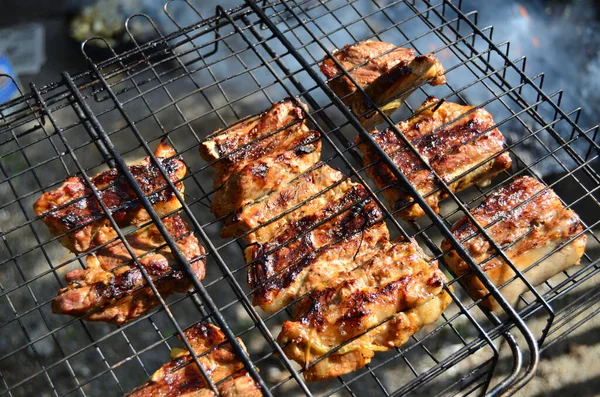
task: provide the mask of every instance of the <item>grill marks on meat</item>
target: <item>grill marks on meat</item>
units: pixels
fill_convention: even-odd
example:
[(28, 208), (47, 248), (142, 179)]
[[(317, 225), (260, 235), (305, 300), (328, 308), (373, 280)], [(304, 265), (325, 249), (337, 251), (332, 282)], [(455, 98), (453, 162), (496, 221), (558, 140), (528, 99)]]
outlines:
[(293, 179), (298, 175), (312, 168), (319, 161), (321, 148), (320, 134), (316, 131), (307, 130), (296, 133), (290, 150), (285, 150), (279, 153), (275, 152), (246, 165), (230, 176), (225, 182), (221, 189), (216, 192), (211, 210), (216, 216), (221, 217), (230, 213), (256, 200), (266, 196)]
[[(218, 170), (215, 184), (225, 183), (213, 205), (213, 213), (223, 216), (235, 208), (231, 216), (226, 217), (222, 237), (242, 237), (249, 244), (244, 251), (248, 266), (248, 284), (253, 293), (253, 303), (268, 312), (275, 312), (299, 299), (297, 321), (286, 323), (279, 338), (290, 357), (304, 365), (314, 362), (325, 351), (358, 335), (361, 343), (353, 343), (354, 348), (336, 353), (305, 371), (308, 380), (324, 379), (347, 373), (364, 366), (378, 350), (384, 350), (403, 343), (424, 325), (435, 321), (450, 301), (449, 296), (441, 291), (444, 279), (436, 264), (428, 265), (415, 243), (391, 244), (381, 208), (374, 202), (365, 187), (345, 178), (343, 174), (319, 162), (320, 146), (298, 153), (298, 141), (311, 132), (303, 126), (286, 130), (288, 135), (259, 155), (237, 156), (228, 166), (232, 171), (224, 182)], [(244, 148), (253, 147), (251, 139), (239, 135), (247, 134), (253, 138), (268, 135), (256, 128), (275, 129), (261, 119), (273, 113), (273, 109), (223, 133), (232, 135), (218, 143), (210, 139), (201, 151), (207, 161), (221, 156), (224, 150), (214, 148), (226, 146), (231, 154), (243, 142)], [(275, 156), (295, 151), (291, 159), (300, 165), (293, 167)], [(371, 331), (373, 319), (388, 320)], [(287, 100), (274, 105), (275, 110), (291, 102)], [(396, 53), (387, 61), (393, 64)], [(268, 120), (282, 120), (271, 116)]]
[[(219, 130), (209, 136), (199, 147), (201, 156), (208, 162), (215, 162), (214, 166), (221, 174), (215, 178), (215, 187), (219, 186), (232, 173), (226, 169), (232, 165), (239, 166), (256, 159), (290, 136), (304, 124), (304, 109), (300, 107), (289, 97), (275, 104), (265, 112), (247, 119), (226, 130)], [(240, 150), (243, 146), (245, 150)]]
[[(218, 161), (215, 165), (217, 172), (214, 182), (215, 189), (223, 184), (228, 178), (256, 160), (270, 154), (278, 154), (282, 152), (302, 145), (302, 139), (298, 139), (299, 134), (309, 132), (304, 120), (304, 109), (296, 105), (290, 98), (276, 104), (262, 115), (254, 117), (256, 125), (247, 132), (247, 127), (241, 127), (237, 125), (203, 142), (200, 146), (203, 158), (208, 161)], [(209, 150), (212, 146), (216, 148), (218, 155)]]
[[(396, 48), (395, 44), (376, 41), (367, 40), (359, 43), (345, 46), (342, 50), (336, 51), (333, 55), (342, 66), (356, 81), (361, 86), (367, 86), (383, 74), (387, 73), (392, 69), (399, 64), (408, 64), (415, 56), (415, 50), (408, 48)], [(347, 76), (343, 75), (340, 69), (331, 58), (327, 58), (323, 62), (320, 67), (322, 71), (330, 81), (329, 84), (339, 97), (346, 97), (355, 92), (357, 88), (350, 80)]]
[[(360, 368), (369, 362), (376, 351), (386, 350), (402, 344), (424, 325), (435, 321), (450, 302), (450, 297), (442, 290), (445, 277), (435, 261), (430, 264), (415, 242), (389, 243), (373, 258), (353, 270), (340, 274), (328, 284), (316, 286), (312, 293), (297, 305), (294, 321), (286, 321), (278, 338), (286, 353), (305, 367), (306, 380), (319, 380), (341, 375)], [(337, 348), (328, 356), (315, 363), (321, 356)]]
[[(498, 154), (503, 150), (504, 137), (494, 125), (492, 117), (487, 111), (469, 106), (462, 106), (454, 103), (444, 102), (436, 109), (437, 98), (431, 97), (421, 105), (414, 117), (397, 125), (401, 133), (408, 139), (436, 173), (440, 176), (453, 192), (459, 191), (472, 185), (487, 186), (498, 173), (509, 168), (512, 164), (509, 153)], [(421, 162), (391, 128), (383, 131), (375, 130), (371, 132), (378, 145), (385, 151), (422, 196), (430, 195), (424, 198), (434, 211), (439, 212), (439, 202), (448, 195), (440, 187), (432, 173), (425, 169)], [(364, 143), (358, 146), (364, 155), (364, 165), (369, 167), (367, 173), (383, 191), (384, 195), (394, 210), (398, 210), (397, 215), (405, 219), (413, 219), (425, 214), (418, 204), (409, 205), (415, 201), (407, 194), (389, 168), (380, 161), (380, 157), (370, 145)]]
[[(533, 178), (526, 176), (517, 178), (510, 184), (489, 195), (478, 207), (471, 211), (472, 215), (519, 270), (526, 269), (547, 255), (552, 254), (524, 274), (532, 285), (537, 286), (562, 271), (578, 263), (584, 252), (587, 238), (583, 235), (575, 237), (584, 230), (577, 214), (563, 206), (560, 200), (552, 190)], [(453, 225), (452, 231), (475, 261), (485, 272), (494, 285), (500, 286), (514, 277), (515, 273), (501, 257), (490, 258), (498, 254), (487, 240), (465, 216)], [(453, 250), (446, 254), (446, 261), (458, 275), (464, 274), (465, 285), (474, 299), (485, 298), (482, 303), (492, 310), (500, 311), (500, 307), (494, 298), (487, 296), (489, 292), (472, 273), (467, 273), (471, 269)], [(528, 289), (518, 277), (499, 290), (510, 303), (515, 304), (520, 294)], [(443, 241), (442, 248), (447, 251), (451, 246), (449, 242)]]
[(255, 243), (245, 249), (246, 262), (253, 262), (248, 273), (248, 283), (251, 289), (259, 288), (253, 295), (253, 303), (270, 312), (279, 310), (292, 301), (308, 292), (317, 285), (321, 285), (333, 279), (340, 273), (351, 269), (373, 256), (389, 238), (387, 229), (382, 222), (383, 216), (380, 208), (370, 199), (367, 190), (361, 185), (353, 184), (334, 201), (311, 214), (290, 222), (265, 244)]
[[(283, 225), (308, 213), (322, 207), (333, 199), (337, 192), (329, 188), (336, 184), (343, 184), (348, 186), (352, 183), (348, 180), (342, 181), (344, 177), (342, 173), (322, 163), (318, 163), (313, 169), (300, 175), (276, 192), (254, 203), (240, 207), (221, 231), (221, 237), (228, 237), (239, 236), (252, 230), (252, 233), (245, 236), (245, 240), (250, 243), (265, 243), (275, 236)], [(301, 204), (303, 204), (291, 212), (285, 212)]]
[[(444, 68), (433, 54), (415, 56), (415, 50), (404, 48), (396, 48), (394, 44), (368, 40), (347, 46), (333, 54), (335, 58), (365, 92), (388, 116), (396, 110), (416, 88), (428, 82), (433, 85), (445, 84)], [(367, 99), (361, 94), (355, 92), (357, 88), (335, 63), (331, 58), (326, 58), (320, 66), (321, 71), (329, 80), (328, 84), (332, 89), (354, 112), (358, 116), (366, 114), (359, 119), (366, 128), (371, 128), (383, 120), (376, 111), (364, 114), (372, 109)]]
[[(59, 236), (62, 244), (68, 249), (76, 253), (81, 253), (93, 248), (91, 244), (97, 231), (109, 223), (100, 205), (93, 195), (91, 190), (82, 177), (70, 177), (56, 190), (44, 193), (34, 204), (34, 209), (55, 236)], [(111, 213), (117, 223), (121, 226), (140, 224), (149, 220), (149, 216), (126, 180), (116, 169), (110, 169), (91, 178), (91, 182), (97, 190), (103, 202)], [(164, 215), (180, 208), (181, 204), (173, 192), (167, 187), (167, 183), (156, 166), (147, 157), (140, 163), (128, 167), (138, 184), (159, 215)], [(180, 160), (172, 157), (177, 153), (169, 146), (161, 142), (154, 153), (179, 191), (183, 194), (184, 186), (182, 180), (187, 171), (186, 165)]]
[(219, 188), (215, 195), (211, 210), (217, 217), (223, 217), (273, 192), (316, 164), (319, 160), (321, 148), (320, 134), (306, 126), (304, 117), (305, 105), (298, 106), (293, 99), (289, 98), (275, 104), (266, 112), (248, 119), (224, 131), (218, 131), (206, 139), (200, 146), (200, 154), (208, 162), (213, 162), (217, 172), (213, 182), (215, 188)]
[[(200, 364), (217, 387), (220, 396), (227, 397), (235, 397), (242, 396), (257, 397), (262, 395), (258, 386), (249, 375), (235, 353), (222, 331), (214, 325), (199, 322), (183, 332), (198, 358)], [(129, 397), (151, 397), (202, 396), (211, 397), (215, 395), (187, 349), (173, 348), (170, 355), (170, 361), (158, 369), (147, 382), (130, 393)]]
[[(68, 286), (60, 290), (52, 305), (54, 313), (82, 316), (92, 311), (85, 319), (92, 321), (101, 321), (117, 324), (121, 324), (136, 318), (158, 305), (159, 301), (145, 281), (140, 269), (133, 261), (122, 241), (117, 238), (117, 234), (112, 228), (105, 226), (95, 235), (94, 244), (98, 246), (106, 244), (94, 253), (87, 256), (87, 268), (71, 271), (66, 276)], [(152, 224), (125, 237), (141, 264), (153, 280), (154, 284), (163, 297), (176, 293), (186, 293), (192, 286), (183, 269), (179, 265), (156, 226)], [(175, 215), (163, 219), (163, 223), (192, 267), (193, 271), (199, 279), (203, 279), (205, 274), (205, 251), (181, 217)]]
[[(121, 324), (136, 318), (158, 305), (159, 300), (145, 280), (140, 265), (146, 270), (159, 293), (164, 297), (176, 292), (185, 294), (192, 285), (154, 223), (140, 228), (125, 237), (139, 263), (134, 262), (93, 195), (92, 191), (80, 177), (71, 177), (58, 189), (43, 194), (35, 203), (34, 210), (49, 227), (52, 233), (58, 236), (65, 247), (77, 254), (96, 249), (86, 257), (86, 268), (72, 271), (66, 275), (67, 287), (60, 290), (52, 305), (53, 313), (81, 316), (87, 315), (86, 320)], [(124, 176), (115, 169), (110, 169), (91, 178), (91, 182), (119, 227), (143, 225), (151, 220)], [(178, 210), (181, 205), (174, 192), (170, 190), (158, 167), (154, 165), (148, 156), (140, 163), (129, 166), (129, 170), (157, 213), (161, 216)], [(199, 279), (203, 279), (205, 274), (204, 250), (183, 219), (177, 215), (171, 215), (162, 220), (167, 230), (189, 262), (194, 273)], [(176, 150), (161, 142), (154, 154), (179, 192), (184, 192), (183, 180), (188, 168), (181, 160), (174, 158)]]

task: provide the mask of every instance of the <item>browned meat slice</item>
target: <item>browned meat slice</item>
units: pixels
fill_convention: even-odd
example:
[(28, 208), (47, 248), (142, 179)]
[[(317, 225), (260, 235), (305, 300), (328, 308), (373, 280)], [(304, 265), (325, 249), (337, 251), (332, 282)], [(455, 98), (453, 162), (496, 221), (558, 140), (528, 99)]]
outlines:
[[(216, 385), (220, 396), (227, 397), (257, 397), (262, 395), (258, 386), (249, 375), (242, 364), (236, 356), (232, 347), (221, 330), (214, 325), (203, 323), (197, 323), (184, 332), (185, 336), (198, 358), (201, 365)], [(202, 396), (211, 397), (215, 395), (187, 349), (173, 348), (170, 355), (170, 361), (157, 370), (147, 382), (130, 393), (128, 397), (195, 397)]]
[[(415, 51), (410, 48), (405, 48), (397, 47), (391, 43), (367, 40), (359, 43), (345, 46), (342, 50), (334, 52), (334, 56), (356, 81), (360, 86), (367, 86), (383, 74), (388, 72), (399, 64), (406, 64), (415, 58)], [(347, 97), (356, 91), (356, 87), (347, 76), (343, 75), (341, 71), (331, 58), (326, 58), (321, 65), (321, 70), (330, 81), (329, 85), (336, 93), (339, 97)]]
[(333, 278), (338, 274), (353, 268), (373, 256), (389, 238), (387, 227), (382, 221), (383, 215), (379, 206), (371, 200), (366, 189), (361, 185), (353, 184), (341, 192), (340, 184), (335, 188), (339, 195), (324, 207), (295, 220), (285, 223), (275, 237), (263, 244), (255, 243), (245, 249), (246, 263), (252, 262), (248, 272), (248, 283), (251, 289), (255, 289), (253, 296), (253, 303), (270, 312), (277, 311), (295, 299)]
[[(109, 243), (87, 257), (87, 268), (69, 272), (66, 277), (69, 286), (61, 289), (52, 306), (54, 313), (82, 316), (93, 310), (85, 319), (92, 321), (100, 321), (121, 324), (136, 318), (158, 305), (159, 301), (145, 281), (140, 269), (136, 266), (121, 240), (117, 239), (117, 235), (113, 228), (106, 226), (100, 229), (94, 239), (94, 244), (98, 246)], [(152, 278), (160, 294), (165, 297), (173, 293), (185, 293), (190, 289), (191, 284), (185, 272), (177, 262), (156, 226), (152, 224), (125, 237), (141, 264)], [(205, 273), (205, 260), (201, 257), (206, 252), (180, 216), (174, 215), (164, 219), (163, 223), (191, 265), (198, 278), (203, 280)]]
[[(471, 212), (475, 219), (504, 251), (513, 264), (520, 270), (526, 269), (549, 254), (550, 256), (523, 274), (533, 286), (541, 284), (558, 273), (578, 263), (584, 253), (587, 237), (583, 235), (576, 237), (583, 229), (578, 216), (575, 212), (566, 209), (553, 191), (532, 177), (519, 177), (510, 184), (489, 195), (480, 205)], [(501, 257), (490, 258), (498, 254), (487, 240), (465, 216), (453, 225), (452, 232), (482, 269), (495, 286), (500, 286), (515, 277), (515, 273)], [(515, 304), (520, 294), (527, 291), (525, 284), (518, 278), (501, 288), (500, 292), (510, 303)], [(488, 295), (488, 291), (475, 275), (470, 272), (462, 278), (474, 299), (480, 299)], [(446, 256), (446, 261), (458, 275), (469, 272), (470, 268), (455, 251), (450, 251)], [(483, 300), (484, 305), (492, 310), (501, 310), (494, 297), (488, 297)], [(449, 250), (452, 246), (445, 240), (442, 245), (443, 250)]]
[[(414, 49), (397, 48), (391, 43), (367, 40), (359, 43), (346, 46), (342, 50), (335, 52), (334, 56), (364, 90), (369, 97), (388, 115), (394, 112), (416, 88), (427, 82), (431, 85), (445, 84), (444, 68), (433, 54), (415, 56)], [(328, 84), (337, 95), (343, 98), (344, 103), (352, 108), (356, 115), (360, 116), (372, 109), (365, 97), (355, 92), (357, 87), (346, 77), (330, 57), (323, 61), (320, 68), (324, 75), (330, 80)], [(382, 120), (381, 116), (373, 111), (360, 118), (361, 123), (369, 130)]]
[[(380, 253), (356, 269), (340, 274), (328, 284), (315, 285), (312, 293), (298, 304), (294, 321), (286, 321), (278, 338), (287, 355), (305, 367), (305, 379), (312, 381), (336, 377), (358, 369), (370, 362), (376, 351), (383, 351), (402, 345), (423, 326), (437, 320), (452, 299), (443, 290), (443, 282), (447, 280), (434, 261), (430, 263), (415, 242), (387, 244)], [(320, 361), (314, 361), (341, 345), (339, 349)]]
[[(504, 137), (497, 128), (493, 128), (494, 122), (491, 115), (483, 109), (446, 102), (436, 108), (439, 99), (430, 97), (419, 109), (414, 117), (397, 125), (401, 133), (412, 143), (433, 169), (449, 186), (452, 191), (456, 192), (475, 184), (486, 187), (498, 173), (509, 168), (511, 164), (510, 154), (506, 153), (499, 154), (503, 149)], [(439, 202), (448, 195), (442, 188), (434, 192), (439, 187), (432, 173), (425, 169), (420, 161), (391, 128), (381, 131), (370, 132), (376, 141), (406, 176), (419, 193), (435, 211), (439, 213)], [(390, 170), (383, 162), (379, 162), (380, 158), (371, 145), (365, 143), (358, 146), (364, 155), (364, 165), (369, 166), (367, 173), (381, 189), (386, 188), (383, 193), (393, 210), (398, 210), (397, 215), (405, 219), (413, 219), (425, 214), (419, 205), (409, 205), (415, 201), (406, 193)]]
[(270, 153), (280, 153), (297, 146), (296, 138), (299, 133), (308, 131), (305, 122), (304, 109), (296, 105), (293, 99), (288, 98), (280, 102), (276, 103), (264, 113), (254, 116), (223, 131), (218, 131), (209, 136), (199, 147), (201, 156), (208, 162), (214, 162), (217, 173), (214, 179), (214, 187), (218, 188), (233, 174), (244, 168), (248, 164)]
[(320, 134), (316, 131), (305, 129), (294, 134), (293, 141), (287, 149), (281, 152), (274, 152), (254, 161), (246, 163), (243, 168), (239, 168), (237, 163), (233, 166), (236, 170), (225, 182), (221, 189), (216, 192), (211, 210), (216, 216), (221, 217), (270, 194), (293, 179), (298, 175), (310, 169), (319, 161), (321, 148)]
[[(99, 229), (109, 223), (99, 204), (95, 199), (90, 188), (81, 177), (69, 177), (60, 188), (43, 194), (34, 205), (35, 212), (46, 224), (54, 235), (59, 236), (62, 244), (70, 250), (77, 253), (89, 250), (91, 242)], [(110, 169), (91, 178), (92, 183), (98, 191), (103, 202), (111, 212), (116, 222), (121, 226), (140, 224), (149, 220), (149, 216), (124, 177), (115, 169)], [(162, 216), (180, 208), (181, 204), (169, 187), (157, 168), (147, 156), (141, 163), (129, 166), (130, 171), (158, 214)], [(161, 142), (154, 153), (179, 191), (183, 194), (184, 186), (182, 180), (188, 169), (183, 161), (172, 157), (176, 155), (173, 148)]]
[[(262, 243), (267, 242), (276, 236), (284, 225), (289, 222), (326, 205), (338, 194), (337, 190), (327, 189), (343, 179), (343, 174), (322, 163), (321, 163), (309, 171), (302, 174), (285, 186), (264, 199), (240, 208), (234, 215), (229, 223), (225, 225), (221, 233), (222, 237), (238, 236), (251, 230), (255, 230), (246, 236), (245, 240), (249, 243), (257, 242)], [(344, 190), (353, 183), (349, 180), (342, 181)], [(300, 206), (291, 211), (295, 206)]]

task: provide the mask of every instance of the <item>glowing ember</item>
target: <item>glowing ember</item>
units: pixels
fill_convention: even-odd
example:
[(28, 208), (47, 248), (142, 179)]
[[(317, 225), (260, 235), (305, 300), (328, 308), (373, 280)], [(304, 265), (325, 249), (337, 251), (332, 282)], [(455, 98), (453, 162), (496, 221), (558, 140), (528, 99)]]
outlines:
[(519, 12), (523, 18), (529, 20), (529, 15), (527, 10), (525, 6), (521, 5), (519, 5)]
[(540, 42), (539, 39), (535, 36), (532, 37), (532, 42), (535, 47), (538, 48), (540, 46)]

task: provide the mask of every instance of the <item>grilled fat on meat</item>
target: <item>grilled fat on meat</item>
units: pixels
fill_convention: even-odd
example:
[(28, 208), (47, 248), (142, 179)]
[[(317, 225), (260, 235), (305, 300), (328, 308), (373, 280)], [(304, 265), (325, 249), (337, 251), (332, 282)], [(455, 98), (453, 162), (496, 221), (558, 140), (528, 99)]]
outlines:
[[(427, 82), (431, 85), (445, 84), (444, 68), (433, 54), (415, 56), (415, 50), (406, 48), (397, 48), (394, 44), (368, 40), (347, 46), (333, 54), (335, 58), (365, 92), (383, 111), (388, 116), (398, 108), (415, 89)], [(357, 116), (362, 115), (372, 109), (368, 101), (362, 94), (354, 92), (358, 89), (335, 63), (332, 58), (326, 58), (320, 66), (322, 73), (326, 76), (333, 91), (350, 107)], [(361, 123), (368, 129), (372, 128), (383, 120), (377, 111), (373, 111), (360, 118)]]
[[(518, 269), (525, 272), (524, 276), (535, 287), (564, 270), (579, 263), (581, 257), (584, 253), (587, 237), (583, 234), (579, 236), (583, 229), (577, 214), (563, 206), (560, 200), (552, 190), (532, 177), (524, 176), (516, 179), (510, 184), (489, 195), (478, 207), (471, 211), (474, 218), (485, 230)], [(465, 216), (453, 225), (452, 232), (494, 285), (499, 287), (516, 276), (511, 268), (497, 253), (487, 240)], [(455, 251), (450, 251), (445, 257), (448, 264), (459, 275), (464, 274), (464, 283), (474, 299), (485, 298), (482, 303), (491, 310), (500, 311), (500, 306), (477, 277), (471, 272), (469, 267)], [(515, 304), (519, 296), (528, 290), (521, 279), (517, 278), (501, 288), (500, 292), (511, 304)], [(443, 241), (442, 248), (447, 251), (451, 246), (448, 241)], [(525, 270), (547, 255), (551, 255), (527, 271)]]
[[(255, 397), (262, 396), (260, 389), (244, 368), (243, 364), (237, 358), (232, 347), (221, 330), (213, 325), (205, 323), (198, 323), (183, 332), (205, 372), (209, 375), (214, 384), (219, 383), (217, 387), (220, 397)], [(215, 395), (188, 350), (179, 348), (171, 349), (170, 361), (158, 369), (145, 384), (132, 391), (128, 396), (133, 397), (211, 397)]]
[(452, 300), (442, 287), (446, 279), (434, 260), (431, 264), (414, 241), (402, 243), (389, 243), (373, 258), (353, 270), (340, 274), (329, 283), (314, 285), (313, 292), (297, 305), (294, 321), (286, 321), (278, 338), (286, 354), (305, 367), (304, 377), (310, 381), (326, 379), (342, 375), (358, 369), (370, 362), (376, 351), (384, 351), (401, 345), (426, 324), (434, 323)]
[[(68, 286), (60, 290), (51, 307), (54, 313), (82, 316), (88, 313), (87, 320), (121, 324), (136, 318), (158, 305), (159, 301), (145, 281), (140, 269), (133, 261), (122, 241), (118, 239), (115, 230), (108, 226), (104, 226), (95, 234), (94, 241), (95, 246), (106, 244), (87, 256), (86, 269), (80, 269), (69, 272), (66, 276)], [(159, 293), (164, 297), (174, 293), (185, 293), (190, 289), (191, 284), (184, 270), (180, 267), (156, 226), (152, 224), (127, 235), (126, 239), (140, 263), (151, 277)], [(164, 218), (163, 223), (192, 267), (193, 271), (200, 280), (204, 279), (205, 269), (204, 250), (183, 219), (178, 214)]]
[[(512, 165), (509, 153), (498, 154), (503, 150), (504, 137), (497, 128), (492, 128), (495, 124), (490, 114), (484, 109), (444, 102), (440, 106), (438, 98), (430, 97), (421, 106), (414, 117), (397, 124), (397, 128), (412, 144), (435, 172), (439, 175), (454, 193), (475, 184), (482, 187), (488, 186), (496, 175)], [(381, 131), (375, 130), (370, 133), (377, 143), (390, 157), (432, 209), (439, 213), (439, 202), (447, 196), (446, 192), (440, 187), (432, 173), (425, 169), (418, 158), (405, 144), (392, 128)], [(405, 219), (412, 219), (425, 215), (419, 204), (409, 205), (415, 201), (405, 191), (391, 171), (383, 162), (372, 146), (363, 142), (359, 147), (363, 155), (364, 166), (367, 167), (367, 174), (381, 188), (392, 209), (397, 210), (397, 215)]]
[[(91, 244), (97, 231), (109, 223), (100, 205), (93, 195), (92, 191), (82, 177), (70, 177), (57, 189), (43, 194), (34, 204), (34, 209), (37, 215), (42, 217), (43, 221), (66, 248), (76, 253), (84, 252), (92, 248)], [(103, 202), (119, 226), (137, 225), (150, 220), (149, 216), (124, 177), (115, 169), (110, 169), (91, 178), (91, 182), (97, 190)], [(141, 163), (129, 166), (130, 171), (158, 214), (162, 216), (179, 209), (182, 205), (170, 189), (158, 169), (147, 156)], [(161, 143), (155, 151), (155, 155), (179, 191), (183, 194), (184, 186), (182, 180), (188, 170), (182, 160), (174, 158), (176, 151), (165, 143)]]
[(320, 135), (317, 131), (311, 130), (305, 125), (304, 108), (289, 98), (275, 104), (268, 110), (260, 115), (254, 116), (224, 131), (217, 131), (200, 144), (200, 154), (208, 162), (213, 164), (216, 169), (216, 173), (213, 184), (217, 188), (211, 210), (217, 217), (221, 217), (273, 192), (299, 174), (308, 170), (318, 162), (321, 148)]

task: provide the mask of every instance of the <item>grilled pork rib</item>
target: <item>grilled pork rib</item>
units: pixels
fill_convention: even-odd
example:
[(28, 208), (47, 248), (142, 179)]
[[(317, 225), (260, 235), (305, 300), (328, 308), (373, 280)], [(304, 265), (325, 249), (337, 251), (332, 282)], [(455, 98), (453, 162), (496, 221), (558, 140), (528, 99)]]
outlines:
[[(66, 277), (68, 286), (60, 290), (52, 305), (54, 313), (82, 316), (92, 311), (85, 319), (92, 321), (101, 321), (117, 324), (121, 324), (136, 318), (158, 305), (159, 301), (145, 281), (141, 271), (132, 260), (122, 241), (117, 238), (117, 233), (110, 227), (104, 226), (96, 234), (93, 241), (96, 246), (109, 243), (87, 257), (87, 268), (69, 272)], [(163, 297), (176, 293), (185, 293), (190, 289), (191, 284), (184, 270), (180, 267), (156, 226), (152, 224), (125, 237), (140, 263), (151, 277), (157, 289)], [(164, 219), (163, 223), (192, 267), (197, 277), (201, 280), (205, 274), (205, 260), (201, 257), (206, 252), (180, 216), (174, 215)]]
[[(214, 383), (219, 383), (217, 387), (220, 397), (255, 397), (263, 396), (258, 386), (252, 379), (234, 353), (233, 349), (220, 329), (213, 325), (204, 323), (197, 323), (183, 333), (189, 342), (201, 365)], [(201, 397), (211, 397), (215, 396), (206, 380), (188, 350), (175, 348), (171, 352), (169, 362), (158, 369), (147, 382), (130, 393), (128, 397), (177, 397), (190, 396)]]
[[(64, 246), (75, 253), (84, 252), (92, 248), (91, 243), (97, 231), (110, 223), (92, 193), (82, 177), (70, 177), (56, 190), (44, 193), (34, 204), (34, 209), (55, 236), (61, 236), (59, 239)], [(125, 226), (133, 224), (140, 224), (149, 220), (149, 216), (139, 201), (123, 175), (120, 175), (116, 169), (110, 169), (91, 178), (91, 182), (98, 191), (99, 195), (119, 226)], [(181, 204), (169, 187), (158, 169), (147, 156), (141, 163), (129, 166), (130, 171), (158, 214), (162, 216), (180, 208)], [(184, 186), (182, 180), (188, 170), (182, 160), (174, 158), (176, 151), (162, 142), (155, 151), (156, 156), (179, 191), (183, 194)]]
[(265, 112), (247, 119), (225, 130), (219, 130), (210, 135), (206, 139), (199, 147), (201, 157), (208, 162), (212, 163), (218, 172), (214, 180), (214, 188), (221, 186), (230, 175), (250, 162), (259, 158), (277, 148), (290, 149), (289, 143), (286, 147), (286, 140), (294, 137), (295, 132), (305, 125), (304, 109), (296, 104), (293, 99), (287, 98), (275, 104)]
[[(483, 109), (446, 102), (437, 107), (438, 99), (430, 96), (421, 106), (414, 117), (397, 125), (401, 133), (411, 142), (432, 168), (448, 185), (453, 192), (459, 191), (472, 185), (487, 186), (498, 173), (509, 168), (512, 162), (508, 153), (498, 154), (503, 150), (504, 136), (494, 127), (494, 122), (491, 115)], [(420, 161), (391, 128), (381, 131), (374, 130), (370, 132), (378, 144), (391, 158), (420, 194), (435, 211), (439, 213), (439, 202), (447, 196), (446, 192), (439, 187), (432, 173), (425, 169)], [(380, 161), (380, 157), (369, 144), (364, 143), (358, 146), (364, 155), (364, 165), (368, 166), (367, 173), (383, 191), (384, 195), (393, 209), (398, 211), (397, 215), (405, 219), (414, 219), (425, 214), (418, 204), (409, 205), (415, 201), (406, 193), (388, 167)]]
[[(424, 325), (435, 321), (450, 302), (450, 297), (442, 290), (445, 277), (434, 262), (430, 264), (415, 242), (405, 243), (388, 243), (380, 253), (356, 269), (339, 275), (326, 285), (316, 285), (311, 294), (296, 306), (295, 320), (285, 322), (278, 338), (287, 355), (305, 367), (305, 379), (313, 381), (339, 376), (360, 368), (369, 363), (375, 351), (387, 350), (402, 344)], [(320, 357), (338, 347), (327, 357), (315, 363)]]
[[(587, 238), (584, 234), (576, 237), (583, 229), (576, 213), (566, 209), (553, 191), (532, 177), (519, 177), (510, 184), (489, 195), (471, 214), (497, 244), (503, 249), (507, 256), (519, 270), (524, 270), (551, 253), (552, 255), (523, 274), (533, 286), (537, 286), (562, 271), (578, 263), (584, 252)], [(487, 240), (465, 216), (453, 225), (452, 232), (495, 285), (500, 286), (515, 277), (515, 273), (501, 257), (490, 258), (498, 254)], [(465, 284), (474, 299), (485, 298), (482, 303), (492, 310), (501, 310), (494, 297), (487, 296), (489, 292), (476, 276), (471, 273), (469, 267), (455, 251), (450, 251), (446, 256), (446, 261), (458, 275), (469, 272), (464, 277)], [(519, 277), (500, 289), (503, 296), (512, 304), (516, 303), (518, 296), (528, 289)], [(451, 246), (449, 242), (443, 241), (442, 248), (447, 251)]]
[[(367, 40), (359, 43), (346, 46), (341, 50), (334, 53), (334, 57), (366, 93), (388, 116), (398, 108), (415, 89), (427, 82), (431, 85), (445, 84), (444, 68), (433, 54), (415, 56), (414, 49), (397, 48), (391, 43)], [(355, 92), (357, 88), (335, 63), (330, 57), (323, 61), (320, 67), (323, 74), (330, 80), (328, 84), (337, 95), (342, 98), (345, 104), (351, 107), (356, 116), (360, 116), (369, 111), (372, 107), (363, 95)], [(368, 129), (372, 128), (382, 120), (381, 116), (373, 111), (360, 118), (361, 123)]]

